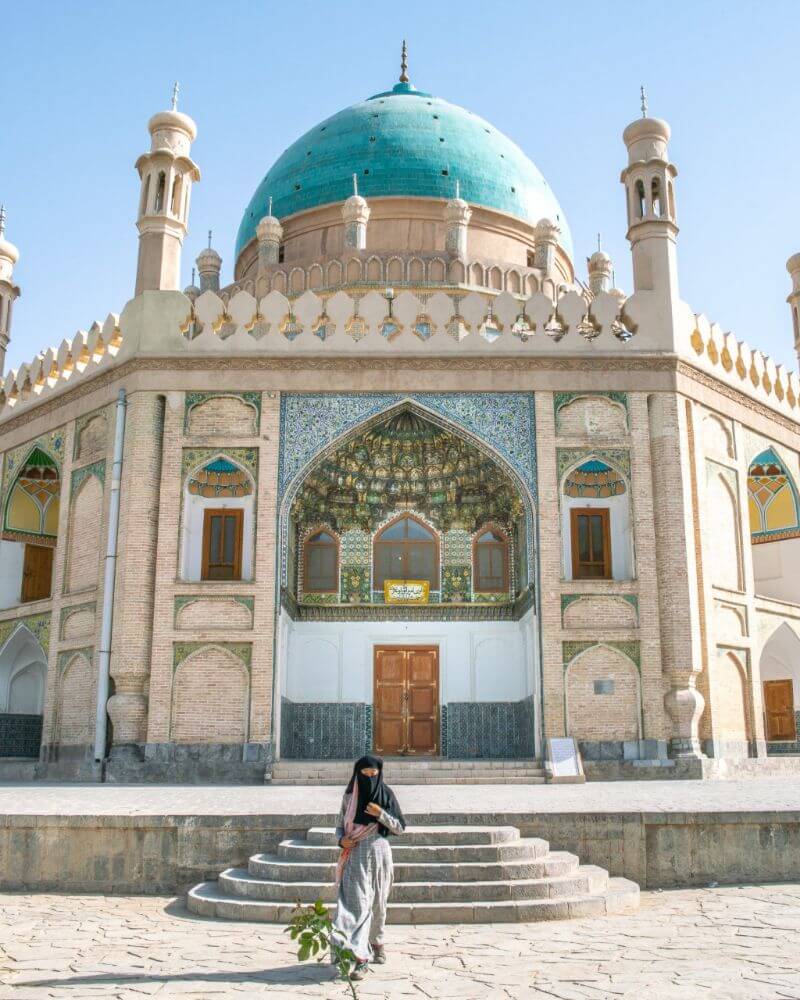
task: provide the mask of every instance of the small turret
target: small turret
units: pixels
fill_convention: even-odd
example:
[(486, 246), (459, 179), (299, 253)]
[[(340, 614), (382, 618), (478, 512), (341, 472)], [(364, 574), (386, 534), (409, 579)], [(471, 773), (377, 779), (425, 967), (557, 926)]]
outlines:
[(610, 256), (600, 248), (600, 241), (598, 236), (598, 249), (588, 260), (589, 287), (593, 294), (597, 295), (610, 290), (613, 278), (613, 266)]
[(344, 246), (349, 249), (364, 250), (366, 246), (367, 225), (370, 215), (370, 210), (366, 200), (358, 194), (357, 181), (357, 175), (353, 173), (353, 186), (354, 192), (344, 203), (342, 210), (342, 215), (344, 222)]
[(543, 218), (536, 225), (534, 232), (534, 267), (540, 269), (545, 276), (551, 274), (554, 268), (555, 260), (555, 253), (560, 233), (560, 228), (556, 223), (547, 218)]
[(446, 205), (446, 251), (458, 259), (463, 261), (467, 260), (468, 240), (468, 227), (472, 212), (467, 202), (460, 197), (460, 183), (456, 181), (455, 197), (449, 200)]
[(16, 247), (4, 238), (6, 215), (4, 206), (0, 205), (0, 377), (4, 371), (5, 357), (10, 339), (13, 304), (20, 294), (20, 288), (13, 283), (13, 269), (19, 258), (19, 253)]
[(220, 277), (222, 262), (222, 257), (211, 247), (212, 231), (208, 231), (208, 246), (196, 257), (196, 264), (200, 279), (200, 293), (210, 290), (216, 292), (220, 290)]
[(280, 262), (280, 250), (283, 237), (283, 228), (279, 220), (272, 213), (272, 197), (269, 198), (268, 214), (260, 220), (257, 227), (258, 253), (258, 269), (262, 270)]
[(192, 267), (191, 283), (183, 289), (183, 294), (190, 298), (193, 302), (201, 293), (200, 289), (196, 284), (196, 268)]
[(196, 125), (190, 117), (177, 111), (178, 84), (174, 88), (171, 110), (156, 113), (147, 124), (151, 137), (151, 150), (139, 157), (135, 165), (142, 181), (137, 226), (139, 233), (139, 250), (135, 294), (148, 290), (175, 290), (179, 289), (181, 248), (187, 231), (191, 185), (200, 179), (200, 170), (190, 158), (191, 144), (197, 133)]

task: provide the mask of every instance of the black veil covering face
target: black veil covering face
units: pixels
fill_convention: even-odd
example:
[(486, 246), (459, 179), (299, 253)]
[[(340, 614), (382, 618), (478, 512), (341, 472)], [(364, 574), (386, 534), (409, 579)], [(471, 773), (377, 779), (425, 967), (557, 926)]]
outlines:
[[(382, 809), (393, 816), (405, 827), (405, 821), (397, 799), (390, 787), (383, 782), (383, 758), (371, 755), (365, 755), (355, 762), (353, 772), (346, 790), (348, 794), (357, 789), (358, 799), (354, 820), (357, 824), (366, 825), (375, 822), (376, 818), (365, 811), (368, 804), (374, 802)], [(361, 774), (362, 769), (377, 769), (378, 773), (374, 777)], [(379, 831), (382, 836), (388, 836), (390, 831), (380, 823)]]

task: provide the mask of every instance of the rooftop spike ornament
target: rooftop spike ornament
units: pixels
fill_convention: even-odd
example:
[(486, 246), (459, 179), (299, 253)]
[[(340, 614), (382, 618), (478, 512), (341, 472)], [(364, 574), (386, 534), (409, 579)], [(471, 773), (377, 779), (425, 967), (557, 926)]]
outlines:
[(352, 176), (353, 182), (353, 196), (358, 196), (358, 191), (357, 174), (354, 172)]
[(641, 84), (640, 88), (641, 106), (642, 118), (647, 118), (648, 106), (647, 99), (645, 89)]
[(5, 234), (6, 213), (5, 208), (3, 204), (0, 204), (0, 238)]
[(180, 87), (179, 86), (179, 82), (175, 81), (173, 88), (171, 106), (171, 111), (177, 111), (178, 107), (178, 100)]
[(399, 82), (404, 83), (409, 83), (409, 78), (407, 72), (408, 67), (407, 56), (407, 46), (405, 38), (402, 43), (401, 66), (401, 73), (399, 78)]

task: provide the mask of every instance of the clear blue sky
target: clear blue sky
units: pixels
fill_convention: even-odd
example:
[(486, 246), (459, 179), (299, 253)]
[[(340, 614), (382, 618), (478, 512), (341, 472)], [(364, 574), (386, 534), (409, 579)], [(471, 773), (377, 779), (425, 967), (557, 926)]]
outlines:
[(794, 362), (784, 261), (800, 247), (800, 127), (797, 120), (800, 5), (795, 0), (647, 3), (553, 3), (470, 0), (440, 4), (407, 0), (401, 4), (203, 0), (72, 2), (27, 0), (4, 5), (0, 81), (4, 102), (0, 140), (0, 197), (8, 211), (7, 235), (22, 253), (16, 274), (24, 295), (17, 304), (8, 363), (13, 367), (123, 306), (132, 293), (135, 275), (138, 178), (132, 165), (149, 144), (145, 125), (151, 114), (168, 106), (173, 79), (181, 80), (181, 107), (196, 120), (200, 132), (192, 153), (204, 176), (193, 192), (189, 235), (184, 248), (184, 284), (210, 227), (223, 261), (223, 282), (231, 279), (234, 238), (243, 211), (261, 176), (287, 145), (314, 123), (343, 107), (390, 85), (397, 79), (400, 39), (409, 39), (411, 82), (486, 117), (518, 143), (538, 165), (556, 193), (571, 225), (579, 262), (593, 251), (598, 230), (616, 265), (618, 285), (630, 290), (630, 265), (620, 173), (626, 159), (620, 132), (638, 114), (639, 83), (647, 86), (651, 112), (672, 125), (671, 157), (679, 169), (677, 192), (681, 292), (691, 306), (783, 363)]

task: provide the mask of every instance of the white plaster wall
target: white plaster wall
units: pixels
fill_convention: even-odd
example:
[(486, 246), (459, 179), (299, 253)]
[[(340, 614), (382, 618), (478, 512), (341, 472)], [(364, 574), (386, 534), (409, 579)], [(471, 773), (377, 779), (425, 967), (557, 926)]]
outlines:
[(756, 593), (771, 598), (800, 605), (800, 537), (764, 543), (752, 546), (755, 586)]
[(2, 540), (0, 544), (0, 608), (4, 609), (16, 606), (20, 604), (22, 578), (25, 548), (24, 543)]
[(43, 711), (44, 685), (46, 673), (46, 664), (42, 649), (27, 629), (23, 628), (17, 630), (0, 650), (0, 712), (12, 712), (34, 714), (39, 714)]
[(373, 703), (373, 652), (375, 646), (392, 644), (415, 645), (439, 645), (441, 702), (476, 701), (518, 701), (534, 692), (535, 665), (530, 637), (532, 614), (521, 622), (349, 622), (345, 623), (293, 622), (290, 629), (284, 693), (290, 700), (300, 702), (330, 701)]
[(570, 511), (574, 508), (607, 508), (610, 512), (609, 516), (612, 557), (612, 578), (616, 580), (626, 580), (634, 578), (634, 568), (630, 505), (628, 494), (604, 498), (569, 497), (562, 494), (561, 498), (562, 520), (562, 560), (565, 580), (572, 580), (572, 561)]
[(242, 580), (252, 580), (253, 552), (254, 497), (230, 498), (208, 498), (186, 493), (184, 506), (182, 552), (182, 579), (189, 581), (200, 581), (202, 572), (202, 555), (204, 510), (209, 509), (243, 509)]

